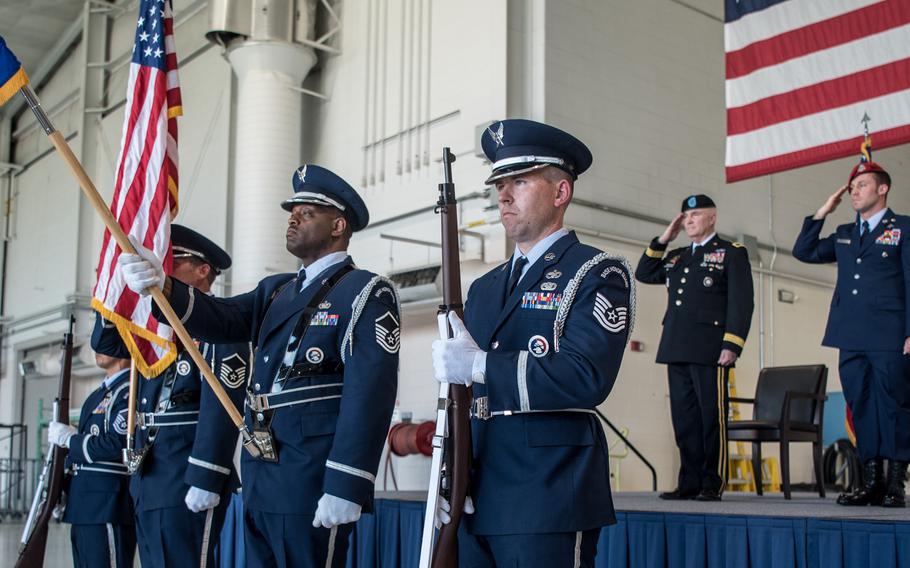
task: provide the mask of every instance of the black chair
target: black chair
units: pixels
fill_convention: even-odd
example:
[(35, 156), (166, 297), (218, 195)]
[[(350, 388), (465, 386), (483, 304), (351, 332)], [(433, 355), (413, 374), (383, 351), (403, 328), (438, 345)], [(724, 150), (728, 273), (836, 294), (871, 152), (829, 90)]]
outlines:
[(780, 455), (781, 478), (785, 499), (791, 499), (789, 460), (789, 442), (811, 442), (813, 446), (813, 458), (816, 484), (820, 497), (825, 497), (822, 467), (822, 445), (824, 402), (826, 398), (827, 369), (826, 365), (802, 365), (761, 369), (754, 399), (730, 397), (730, 402), (753, 404), (753, 419), (727, 422), (726, 441), (752, 442), (752, 463), (757, 494), (762, 496), (761, 443), (766, 442), (780, 442)]

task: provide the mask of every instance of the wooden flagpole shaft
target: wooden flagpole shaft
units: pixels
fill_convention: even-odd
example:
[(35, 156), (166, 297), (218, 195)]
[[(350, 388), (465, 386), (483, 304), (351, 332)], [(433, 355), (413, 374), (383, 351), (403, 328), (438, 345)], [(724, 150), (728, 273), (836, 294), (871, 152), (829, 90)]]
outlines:
[[(76, 178), (83, 192), (123, 251), (132, 254), (137, 254), (127, 236), (119, 225), (90, 178), (60, 132), (54, 128), (30, 86), (26, 85), (20, 90), (52, 143)], [(197, 346), (159, 287), (154, 286), (147, 289), (195, 364), (200, 370), (209, 385), (236, 427), (248, 438), (249, 434), (244, 423), (243, 418), (230, 399), (222, 386), (201, 354)]]
[[(136, 412), (138, 389), (138, 375), (135, 360), (131, 358), (128, 398), (128, 404), (127, 437), (129, 443), (135, 438), (136, 418)], [(128, 449), (133, 449), (128, 442)]]
[[(154, 286), (147, 289), (195, 364), (199, 369), (235, 425), (239, 428), (245, 427), (242, 417), (230, 399), (222, 386), (201, 354), (197, 346), (159, 287)], [(95, 187), (82, 166), (59, 131), (55, 130), (47, 135), (77, 179), (84, 193), (122, 250), (127, 253), (136, 254), (136, 251)]]

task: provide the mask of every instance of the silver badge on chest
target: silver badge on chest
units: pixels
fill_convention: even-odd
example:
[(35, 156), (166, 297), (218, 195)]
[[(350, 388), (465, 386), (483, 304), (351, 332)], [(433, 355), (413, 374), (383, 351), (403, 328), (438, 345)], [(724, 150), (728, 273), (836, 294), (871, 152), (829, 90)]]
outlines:
[(553, 270), (549, 272), (544, 276), (548, 279), (557, 279), (561, 277), (562, 276), (562, 272), (558, 270)]
[(545, 282), (541, 284), (541, 290), (546, 291), (551, 291), (556, 290), (558, 286), (557, 283), (553, 282)]

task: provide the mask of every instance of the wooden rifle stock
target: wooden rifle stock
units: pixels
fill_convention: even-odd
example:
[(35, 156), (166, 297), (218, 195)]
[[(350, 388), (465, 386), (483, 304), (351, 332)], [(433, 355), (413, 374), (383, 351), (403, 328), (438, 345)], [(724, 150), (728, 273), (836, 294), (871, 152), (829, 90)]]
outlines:
[[(48, 524), (61, 497), (65, 472), (64, 467), (67, 449), (52, 444), (48, 450), (49, 456), (40, 480), (21, 542), (16, 568), (41, 568), (44, 562), (48, 533)], [(70, 315), (69, 330), (65, 335), (62, 347), (64, 351), (57, 397), (55, 401), (55, 421), (69, 425), (70, 390), (73, 347), (73, 333), (74, 317)]]
[[(447, 434), (444, 447), (444, 461), (441, 474), (441, 494), (449, 500), (451, 521), (441, 526), (433, 553), (432, 568), (454, 568), (458, 566), (458, 544), (457, 535), (469, 486), (471, 447), (470, 407), (472, 402), (471, 387), (452, 384), (449, 390), (449, 402), (447, 412)], [(443, 151), (443, 162), (445, 182), (439, 185), (440, 194), (437, 209), (441, 217), (443, 301), (438, 313), (444, 317), (450, 312), (455, 312), (460, 318), (464, 319), (461, 286), (458, 224), (456, 201), (451, 165), (456, 159), (447, 146)], [(449, 327), (448, 336), (453, 336)]]

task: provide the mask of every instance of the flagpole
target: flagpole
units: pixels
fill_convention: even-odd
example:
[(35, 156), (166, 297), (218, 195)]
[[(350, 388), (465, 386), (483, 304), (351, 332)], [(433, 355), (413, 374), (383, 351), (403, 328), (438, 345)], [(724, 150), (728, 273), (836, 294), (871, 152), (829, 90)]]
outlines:
[[(265, 459), (274, 459), (274, 450), (270, 439), (263, 432), (257, 432), (255, 437), (251, 435), (240, 414), (205, 360), (191, 337), (160, 288), (156, 286), (152, 286), (147, 289), (186, 350), (242, 436), (244, 446), (255, 457), (261, 456)], [(54, 127), (30, 85), (24, 85), (20, 91), (53, 145), (76, 178), (84, 194), (88, 199), (123, 252), (137, 254), (135, 249), (122, 229), (79, 161), (60, 132)]]
[(122, 456), (122, 460), (131, 474), (137, 472), (144, 458), (147, 446), (137, 450), (135, 447), (135, 437), (137, 412), (136, 411), (138, 391), (138, 373), (135, 359), (131, 359), (129, 380), (126, 446), (123, 450)]

